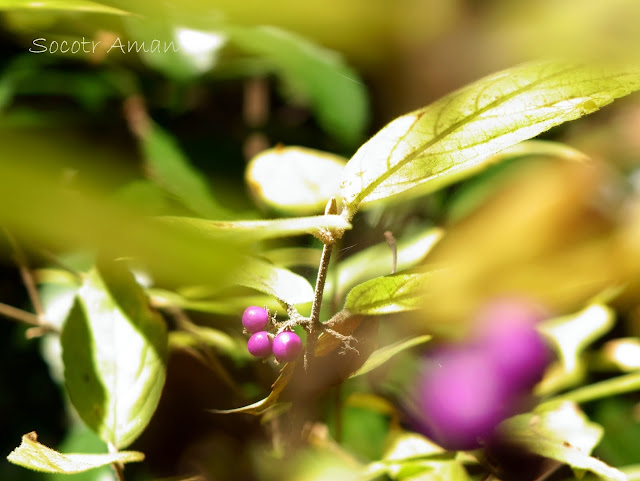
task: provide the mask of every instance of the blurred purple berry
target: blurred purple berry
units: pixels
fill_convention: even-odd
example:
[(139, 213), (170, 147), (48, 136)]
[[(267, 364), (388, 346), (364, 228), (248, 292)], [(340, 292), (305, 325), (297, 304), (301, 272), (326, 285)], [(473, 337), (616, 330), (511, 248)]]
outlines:
[(277, 360), (281, 362), (289, 362), (295, 360), (300, 354), (302, 350), (302, 343), (300, 337), (295, 333), (291, 331), (283, 331), (274, 338), (273, 343), (273, 352)]
[(493, 373), (493, 365), (482, 350), (461, 346), (440, 351), (432, 357), (418, 379), (413, 401), (414, 417), (418, 424), (418, 429), (446, 449), (457, 450), (466, 450), (480, 447), (482, 443), (492, 437), (495, 427), (510, 414), (509, 409), (510, 401), (503, 388), (503, 381)]
[(542, 377), (551, 358), (550, 351), (541, 335), (534, 326), (544, 317), (542, 311), (535, 305), (529, 302), (513, 299), (508, 299), (495, 302), (489, 305), (480, 313), (477, 326), (479, 332), (475, 338), (486, 352), (495, 366), (496, 375), (502, 377), (506, 383), (510, 383), (512, 390), (531, 389)]
[(265, 330), (269, 321), (268, 311), (264, 308), (256, 306), (250, 306), (245, 309), (242, 318), (242, 323), (246, 330), (252, 333), (254, 333)]
[(249, 339), (247, 346), (248, 350), (252, 355), (256, 357), (263, 358), (269, 356), (272, 352), (272, 342), (268, 335), (267, 331), (255, 332)]

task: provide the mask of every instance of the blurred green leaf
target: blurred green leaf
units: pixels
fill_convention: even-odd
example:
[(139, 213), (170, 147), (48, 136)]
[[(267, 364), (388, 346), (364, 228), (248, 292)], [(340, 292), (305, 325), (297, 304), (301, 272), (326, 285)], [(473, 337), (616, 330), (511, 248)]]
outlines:
[(141, 142), (145, 162), (146, 172), (150, 179), (173, 196), (184, 205), (198, 215), (208, 218), (223, 218), (227, 217), (225, 210), (217, 204), (203, 175), (191, 166), (172, 136), (158, 125), (150, 121), (148, 130), (141, 133)]
[(307, 234), (318, 234), (324, 229), (335, 229), (339, 230), (350, 229), (351, 225), (343, 217), (336, 215), (321, 215), (309, 217), (301, 217), (282, 219), (260, 220), (224, 221), (212, 221), (204, 219), (186, 217), (164, 216), (155, 218), (160, 222), (210, 239), (230, 238), (245, 242), (259, 240)]
[(262, 256), (271, 262), (282, 267), (303, 266), (316, 268), (320, 265), (322, 250), (315, 248), (294, 248), (284, 248), (274, 249), (263, 253)]
[(604, 427), (604, 436), (597, 448), (597, 454), (612, 464), (618, 466), (640, 463), (640, 452), (637, 448), (640, 443), (640, 424), (635, 420), (634, 411), (636, 403), (629, 399), (616, 397), (602, 400), (594, 406), (592, 419)]
[(38, 442), (36, 433), (32, 432), (23, 436), (20, 446), (11, 452), (6, 459), (13, 463), (37, 471), (53, 473), (78, 473), (110, 464), (116, 462), (123, 463), (138, 462), (144, 460), (144, 454), (136, 451), (125, 451), (113, 453), (95, 454), (62, 454)]
[(313, 301), (314, 295), (314, 290), (310, 283), (303, 277), (286, 269), (278, 267), (256, 258), (251, 258), (244, 264), (244, 268), (235, 275), (234, 279), (236, 283), (271, 295), (286, 305), (294, 305), (307, 303)]
[(303, 215), (322, 213), (329, 199), (338, 194), (340, 177), (347, 159), (329, 153), (301, 147), (276, 147), (264, 151), (253, 158), (246, 168), (245, 177), (254, 199), (259, 203), (286, 214)]
[(550, 406), (540, 406), (534, 412), (515, 416), (503, 422), (499, 427), (511, 440), (524, 446), (533, 453), (565, 463), (575, 469), (584, 469), (592, 472), (609, 481), (625, 481), (626, 478), (622, 472), (589, 455), (600, 439), (603, 431), (600, 426), (589, 421), (576, 405), (570, 402), (564, 402)]
[(141, 434), (154, 412), (160, 397), (166, 373), (167, 335), (165, 324), (161, 317), (149, 308), (147, 300), (141, 288), (121, 262), (108, 264), (103, 263), (88, 274), (64, 327), (61, 336), (66, 385), (72, 402), (83, 421), (106, 441), (119, 448), (127, 446)]
[(575, 161), (585, 161), (589, 159), (585, 154), (567, 145), (557, 142), (542, 140), (528, 140), (520, 143), (497, 153), (487, 160), (487, 165), (499, 164), (492, 168), (488, 168), (487, 172), (467, 181), (461, 188), (454, 191), (452, 197), (447, 200), (447, 218), (450, 223), (458, 222), (490, 197), (506, 178), (510, 172), (511, 162), (522, 158), (539, 157), (550, 157)]
[(431, 339), (431, 335), (425, 335), (398, 342), (385, 346), (374, 351), (360, 368), (349, 377), (354, 377), (365, 374), (377, 368), (389, 360), (394, 356), (405, 350), (427, 342)]
[[(370, 279), (390, 273), (393, 265), (393, 257), (391, 248), (387, 242), (382, 242), (350, 256), (336, 265), (337, 273), (330, 270), (327, 280), (325, 291), (330, 292), (337, 289), (334, 296), (340, 299), (355, 285)], [(396, 270), (401, 271), (413, 267), (423, 260), (444, 234), (442, 228), (430, 227), (410, 235), (404, 236), (398, 240), (396, 245), (397, 253), (397, 261)]]
[(484, 78), (445, 97), (425, 108), (402, 116), (392, 121), (359, 149), (346, 166), (341, 187), (341, 193), (349, 216), (353, 216), (360, 205), (382, 200), (400, 194), (416, 196), (427, 193), (466, 177), (486, 167), (491, 155), (547, 130), (552, 127), (593, 112), (613, 101), (640, 88), (640, 72), (637, 68), (619, 69), (551, 61), (537, 61), (520, 65)]
[(349, 145), (353, 145), (361, 139), (368, 119), (369, 109), (365, 87), (356, 72), (348, 66), (337, 53), (321, 47), (300, 36), (271, 26), (255, 27), (223, 26), (223, 31), (228, 34), (231, 42), (246, 51), (259, 56), (271, 63), (290, 88), (307, 98), (322, 127), (338, 139)]
[(431, 273), (401, 273), (388, 276), (375, 278), (354, 287), (347, 296), (345, 303), (345, 308), (352, 313), (372, 315), (379, 315), (418, 309), (424, 300), (425, 286), (431, 277)]
[(3, 0), (0, 4), (0, 10), (26, 9), (29, 10), (54, 10), (80, 12), (85, 12), (102, 13), (120, 15), (130, 15), (130, 12), (89, 0), (40, 0), (36, 1), (14, 0)]
[(619, 395), (640, 390), (640, 372), (636, 372), (593, 383), (559, 395), (547, 400), (544, 404), (552, 405), (558, 401), (570, 401), (578, 403), (588, 402), (606, 397)]
[(544, 379), (536, 388), (536, 395), (546, 395), (574, 385), (582, 380), (586, 371), (586, 362), (582, 355), (585, 348), (606, 333), (613, 327), (615, 320), (615, 312), (607, 306), (602, 304), (593, 304), (574, 314), (548, 320), (540, 324), (538, 328), (554, 345), (559, 356), (559, 362), (552, 365)]
[[(155, 281), (176, 284), (206, 284), (212, 286), (228, 285), (229, 276), (242, 267), (241, 246), (226, 239), (210, 239), (198, 232), (186, 231), (133, 213), (111, 199), (87, 190), (81, 194), (64, 185), (62, 181), (62, 173), (48, 171), (30, 154), (19, 157), (11, 151), (0, 165), (0, 221), (16, 235), (28, 238), (35, 244), (54, 250), (97, 249), (114, 258), (125, 256), (133, 257), (148, 269)], [(59, 148), (62, 153), (66, 152), (63, 144), (51, 148)]]

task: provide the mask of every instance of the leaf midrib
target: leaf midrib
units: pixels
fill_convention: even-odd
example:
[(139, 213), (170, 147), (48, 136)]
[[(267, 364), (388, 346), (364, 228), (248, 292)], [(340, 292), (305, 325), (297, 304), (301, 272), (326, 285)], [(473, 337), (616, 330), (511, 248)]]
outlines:
[[(556, 77), (566, 74), (566, 73), (579, 67), (573, 66), (543, 78), (533, 81), (525, 86), (515, 90), (513, 92), (494, 101), (466, 116), (443, 131), (405, 157), (405, 158), (389, 168), (384, 173), (362, 190), (354, 200), (352, 209), (354, 212), (358, 205), (382, 183), (429, 148), (449, 135), (454, 132), (461, 126), (467, 124), (487, 111), (500, 105), (510, 100), (524, 92)], [(403, 138), (411, 132), (422, 117), (422, 115), (419, 115), (403, 136)], [(388, 166), (394, 151), (401, 141), (398, 141), (390, 152), (387, 158), (387, 164)], [(454, 91), (451, 96), (457, 95)]]

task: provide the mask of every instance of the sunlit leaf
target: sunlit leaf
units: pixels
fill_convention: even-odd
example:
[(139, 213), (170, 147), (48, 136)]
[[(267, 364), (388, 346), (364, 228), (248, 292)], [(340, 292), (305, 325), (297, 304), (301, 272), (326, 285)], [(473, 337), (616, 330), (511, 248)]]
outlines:
[(632, 371), (640, 369), (640, 338), (635, 337), (631, 338), (627, 338), (615, 339), (606, 343), (602, 349), (602, 355), (604, 360), (619, 369), (626, 371)]
[(65, 380), (72, 403), (85, 423), (106, 441), (119, 448), (128, 445), (139, 436), (146, 426), (155, 410), (160, 397), (166, 373), (167, 333), (163, 319), (150, 308), (142, 290), (121, 262), (111, 264), (103, 263), (88, 274), (65, 324), (61, 335)]
[(251, 160), (245, 172), (245, 178), (255, 201), (285, 214), (304, 215), (322, 213), (329, 199), (338, 194), (340, 178), (347, 159), (328, 153), (301, 147), (276, 147), (260, 153)]
[(0, 10), (26, 9), (27, 10), (52, 10), (78, 12), (102, 13), (120, 15), (129, 15), (130, 12), (89, 0), (41, 0), (35, 1), (13, 0), (4, 0), (0, 5)]
[(536, 394), (545, 395), (573, 385), (580, 381), (585, 372), (585, 361), (581, 356), (585, 348), (612, 328), (614, 324), (615, 314), (613, 310), (606, 305), (594, 304), (575, 314), (546, 321), (539, 326), (540, 331), (548, 337), (554, 345), (559, 355), (559, 362), (551, 366), (543, 381), (536, 388)]
[(323, 48), (298, 35), (270, 26), (247, 28), (235, 26), (224, 26), (224, 32), (229, 35), (230, 41), (242, 49), (259, 56), (272, 64), (291, 89), (308, 100), (322, 127), (337, 138), (350, 145), (358, 141), (363, 134), (368, 117), (368, 104), (365, 88), (356, 72), (347, 65), (337, 53)]
[(314, 290), (310, 283), (303, 277), (286, 269), (278, 267), (256, 258), (250, 258), (244, 264), (242, 270), (235, 275), (234, 279), (236, 283), (271, 295), (285, 304), (293, 305), (302, 304), (313, 301), (314, 295)]
[[(341, 300), (347, 291), (357, 284), (373, 278), (391, 273), (393, 265), (393, 256), (391, 248), (387, 242), (382, 242), (350, 256), (336, 266), (337, 272), (328, 274), (325, 291), (330, 292), (337, 288), (335, 296)], [(397, 253), (397, 272), (413, 267), (426, 257), (434, 245), (440, 240), (444, 233), (441, 228), (430, 227), (414, 234), (405, 236), (398, 240), (396, 245)]]
[(354, 377), (365, 374), (377, 368), (389, 360), (394, 356), (403, 351), (424, 343), (429, 341), (431, 338), (430, 334), (417, 337), (403, 341), (399, 341), (390, 345), (380, 348), (373, 352), (365, 362), (351, 377)]
[(7, 458), (10, 462), (36, 471), (52, 473), (62, 473), (69, 474), (82, 472), (110, 464), (115, 462), (122, 463), (138, 462), (144, 460), (144, 454), (136, 451), (123, 451), (114, 453), (94, 454), (63, 454), (38, 442), (36, 433), (32, 432), (23, 436), (20, 446), (12, 451)]
[(613, 101), (640, 88), (640, 71), (634, 68), (618, 69), (553, 61), (537, 61), (520, 65), (484, 78), (445, 97), (425, 108), (402, 116), (392, 121), (359, 149), (346, 166), (340, 191), (348, 214), (352, 216), (361, 204), (372, 203), (398, 194), (421, 195), (457, 181), (485, 167), (491, 155), (547, 130), (552, 127), (593, 112)]
[(575, 469), (585, 469), (592, 472), (609, 481), (623, 481), (627, 479), (622, 472), (589, 455), (602, 436), (602, 428), (598, 425), (589, 421), (576, 405), (570, 402), (558, 403), (552, 407), (541, 407), (530, 413), (515, 416), (503, 422), (499, 427), (511, 440), (524, 446), (533, 453), (567, 464)]
[(351, 290), (347, 296), (344, 307), (352, 313), (375, 315), (394, 313), (418, 309), (424, 301), (425, 287), (431, 277), (431, 273), (400, 273), (393, 275), (376, 278), (358, 285)]
[(313, 234), (319, 233), (323, 229), (336, 229), (341, 230), (350, 229), (351, 225), (340, 216), (336, 215), (318, 215), (320, 216), (288, 218), (267, 220), (221, 221), (212, 221), (204, 219), (185, 217), (163, 216), (155, 218), (160, 222), (213, 240), (231, 237), (235, 239), (247, 241), (274, 238), (286, 237), (294, 235)]
[(164, 189), (195, 213), (207, 218), (219, 218), (224, 215), (224, 210), (216, 202), (212, 195), (211, 189), (204, 176), (191, 165), (180, 149), (174, 138), (155, 123), (149, 121), (149, 130), (141, 134), (141, 142), (147, 175), (159, 186)]

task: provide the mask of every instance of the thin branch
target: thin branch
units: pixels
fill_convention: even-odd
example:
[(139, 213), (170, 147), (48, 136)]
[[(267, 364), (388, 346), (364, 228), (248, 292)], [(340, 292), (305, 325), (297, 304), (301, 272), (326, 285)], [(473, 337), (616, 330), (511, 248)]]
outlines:
[(33, 326), (41, 327), (41, 323), (40, 319), (36, 315), (26, 311), (14, 307), (0, 302), (0, 315), (4, 316), (10, 319), (15, 320), (29, 324)]
[[(118, 481), (125, 481), (124, 472), (124, 464), (117, 462), (113, 462), (115, 463), (111, 463), (112, 468), (115, 474)], [(116, 447), (112, 443), (108, 443), (108, 451), (111, 453), (117, 453), (118, 451)]]
[(27, 257), (12, 234), (5, 228), (5, 232), (14, 254), (14, 258), (19, 269), (20, 274), (35, 312), (40, 320), (44, 318), (44, 311), (39, 296), (33, 274), (29, 268)]
[(384, 234), (385, 238), (391, 249), (392, 253), (392, 267), (391, 274), (395, 274), (397, 269), (397, 250), (396, 241), (391, 231), (386, 231)]

